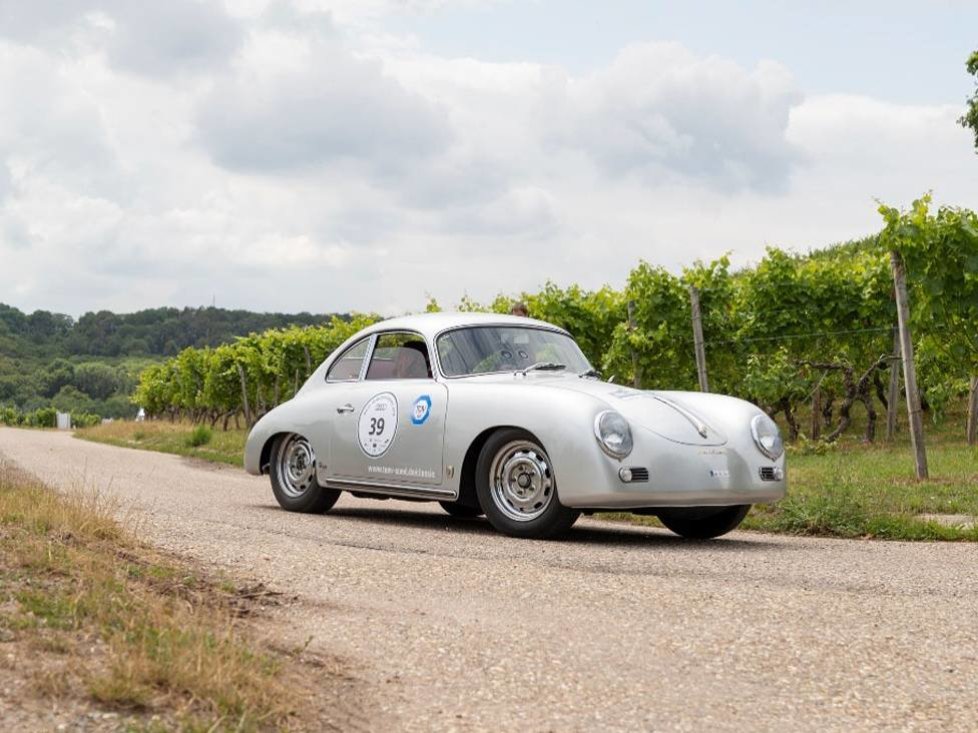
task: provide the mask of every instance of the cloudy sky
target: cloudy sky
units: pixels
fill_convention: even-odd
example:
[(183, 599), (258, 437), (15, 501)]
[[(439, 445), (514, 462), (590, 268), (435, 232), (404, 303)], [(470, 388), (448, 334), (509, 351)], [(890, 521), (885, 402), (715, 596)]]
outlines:
[(620, 285), (639, 258), (671, 268), (729, 251), (738, 265), (755, 261), (768, 243), (805, 250), (878, 230), (875, 198), (901, 206), (929, 188), (940, 202), (978, 208), (978, 162), (968, 133), (954, 123), (971, 88), (963, 63), (977, 41), (978, 5), (968, 0), (819, 2), (700, 2), (509, 0), (0, 0), (0, 302), (65, 312), (211, 304), (260, 310), (398, 312), (421, 308), (428, 293), (444, 303), (536, 288), (545, 282)]

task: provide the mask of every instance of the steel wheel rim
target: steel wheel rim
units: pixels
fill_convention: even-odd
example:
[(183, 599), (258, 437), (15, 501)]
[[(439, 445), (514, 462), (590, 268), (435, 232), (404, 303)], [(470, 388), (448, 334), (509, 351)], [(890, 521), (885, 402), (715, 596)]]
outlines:
[(493, 503), (506, 517), (519, 522), (528, 522), (537, 519), (548, 509), (556, 493), (555, 481), (548, 456), (540, 447), (531, 441), (521, 440), (506, 444), (495, 454), (490, 469), (490, 486)]
[(315, 455), (312, 448), (307, 439), (300, 436), (291, 436), (283, 445), (279, 453), (279, 459), (277, 463), (280, 485), (284, 493), (290, 497), (295, 498), (302, 496), (315, 482)]

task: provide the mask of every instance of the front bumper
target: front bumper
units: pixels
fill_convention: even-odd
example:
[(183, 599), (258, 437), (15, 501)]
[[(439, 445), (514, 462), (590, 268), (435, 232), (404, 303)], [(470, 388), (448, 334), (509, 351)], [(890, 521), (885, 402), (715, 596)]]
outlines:
[[(586, 469), (571, 472), (559, 471), (558, 482), (561, 503), (571, 507), (586, 509), (641, 509), (661, 507), (722, 506), (776, 502), (786, 496), (787, 480), (784, 456), (773, 462), (761, 454), (751, 442), (733, 440), (719, 446), (699, 446), (674, 443), (645, 431), (634, 432), (637, 441), (633, 452), (621, 462), (611, 459), (599, 450), (591, 455)], [(625, 482), (619, 474), (622, 467), (641, 477), (643, 472), (634, 469), (647, 469), (648, 479)], [(557, 468), (568, 464), (555, 461)]]

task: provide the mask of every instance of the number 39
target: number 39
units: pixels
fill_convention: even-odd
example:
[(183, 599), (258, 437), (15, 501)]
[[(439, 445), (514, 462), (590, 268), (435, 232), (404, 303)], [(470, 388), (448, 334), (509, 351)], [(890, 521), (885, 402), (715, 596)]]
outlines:
[(369, 435), (373, 436), (377, 435), (378, 436), (384, 432), (385, 426), (385, 422), (384, 418), (370, 418), (370, 422)]

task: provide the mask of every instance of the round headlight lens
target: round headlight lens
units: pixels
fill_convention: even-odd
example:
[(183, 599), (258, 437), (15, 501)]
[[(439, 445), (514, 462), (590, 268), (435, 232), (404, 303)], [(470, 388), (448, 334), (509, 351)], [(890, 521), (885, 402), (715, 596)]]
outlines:
[(767, 414), (758, 414), (751, 420), (751, 430), (753, 438), (759, 450), (766, 456), (772, 460), (777, 460), (782, 454), (784, 450), (783, 442), (777, 425)]
[(599, 413), (595, 419), (594, 428), (596, 438), (604, 451), (614, 458), (621, 459), (629, 455), (633, 447), (632, 435), (627, 421), (619, 413), (610, 410)]

